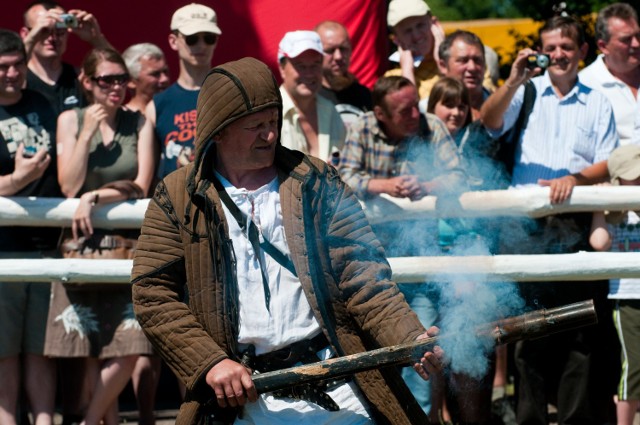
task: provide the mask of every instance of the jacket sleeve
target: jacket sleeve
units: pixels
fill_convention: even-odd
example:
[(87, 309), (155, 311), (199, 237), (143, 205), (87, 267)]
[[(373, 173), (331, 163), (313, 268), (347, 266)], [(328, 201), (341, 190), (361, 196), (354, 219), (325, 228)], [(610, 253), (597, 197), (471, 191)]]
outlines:
[(384, 254), (384, 250), (374, 234), (355, 195), (345, 183), (337, 179), (337, 189), (330, 199), (334, 200), (333, 209), (329, 219), (328, 232), (330, 256), (333, 270), (348, 311), (360, 328), (376, 341), (381, 346), (388, 346), (415, 340), (417, 336), (425, 331), (414, 312), (410, 308), (397, 286), (391, 279), (391, 269)]
[(200, 394), (205, 385), (206, 374), (212, 366), (227, 357), (225, 353), (205, 330), (192, 313), (185, 301), (186, 278), (183, 243), (177, 222), (171, 218), (171, 205), (164, 199), (160, 208), (157, 191), (155, 196), (150, 203), (144, 219), (134, 259), (132, 274), (134, 311), (141, 326), (148, 338), (171, 369), (185, 384), (189, 393)]

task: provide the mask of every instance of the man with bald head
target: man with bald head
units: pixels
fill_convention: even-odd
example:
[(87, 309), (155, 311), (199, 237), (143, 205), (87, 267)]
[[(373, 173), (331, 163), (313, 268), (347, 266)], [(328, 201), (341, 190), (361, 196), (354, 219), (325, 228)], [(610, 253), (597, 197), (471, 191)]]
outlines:
[(323, 21), (316, 26), (315, 30), (320, 37), (324, 51), (322, 85), (319, 94), (332, 101), (336, 107), (346, 125), (353, 121), (357, 116), (372, 109), (371, 94), (369, 89), (361, 84), (349, 70), (352, 51), (352, 47), (349, 35), (346, 28), (340, 23), (333, 21)]

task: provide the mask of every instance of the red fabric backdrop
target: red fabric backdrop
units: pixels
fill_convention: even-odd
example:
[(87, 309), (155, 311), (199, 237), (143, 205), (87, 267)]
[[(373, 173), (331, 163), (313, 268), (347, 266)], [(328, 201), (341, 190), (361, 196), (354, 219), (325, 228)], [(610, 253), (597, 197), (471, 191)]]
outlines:
[[(365, 85), (371, 86), (377, 77), (383, 73), (387, 62), (386, 0), (204, 0), (200, 3), (210, 6), (217, 12), (220, 26), (223, 34), (214, 56), (213, 65), (247, 56), (256, 57), (271, 66), (278, 79), (276, 58), (278, 42), (287, 31), (302, 29), (312, 29), (320, 21), (330, 19), (343, 23), (350, 33), (354, 47), (352, 70)], [(176, 78), (178, 73), (176, 53), (169, 49), (167, 41), (170, 21), (173, 11), (190, 2), (183, 0), (106, 0), (91, 2), (84, 0), (59, 0), (66, 9), (80, 8), (90, 11), (98, 18), (103, 32), (114, 46), (121, 51), (132, 44), (142, 42), (153, 42), (164, 50), (171, 68), (172, 77)], [(31, 0), (14, 0), (5, 5), (0, 16), (0, 27), (17, 30), (22, 26), (22, 13)], [(77, 66), (88, 49), (86, 44), (71, 36), (65, 60)]]

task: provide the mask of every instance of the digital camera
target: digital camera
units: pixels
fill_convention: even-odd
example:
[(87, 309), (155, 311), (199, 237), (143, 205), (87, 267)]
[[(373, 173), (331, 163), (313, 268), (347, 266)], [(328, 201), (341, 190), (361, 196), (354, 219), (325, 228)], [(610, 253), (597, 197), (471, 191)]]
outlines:
[(77, 28), (78, 26), (78, 21), (75, 15), (66, 13), (68, 14), (64, 14), (60, 15), (60, 21), (56, 22), (56, 28)]
[(538, 68), (545, 69), (549, 66), (550, 62), (550, 56), (546, 54), (536, 53), (538, 54), (530, 54), (527, 58), (526, 66), (531, 69)]
[(37, 148), (35, 146), (29, 145), (25, 145), (23, 152), (23, 157), (28, 158), (30, 158), (34, 156), (37, 152)]

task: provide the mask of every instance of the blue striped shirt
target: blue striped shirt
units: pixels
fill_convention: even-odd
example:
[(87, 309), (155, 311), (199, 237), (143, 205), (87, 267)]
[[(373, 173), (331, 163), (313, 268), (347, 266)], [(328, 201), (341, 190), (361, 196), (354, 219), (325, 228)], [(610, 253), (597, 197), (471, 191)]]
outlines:
[[(546, 74), (532, 79), (536, 89), (536, 100), (526, 128), (521, 135), (517, 148), (512, 180), (512, 186), (536, 185), (539, 179), (553, 179), (576, 173), (593, 164), (607, 159), (612, 150), (618, 146), (619, 142), (611, 105), (604, 95), (578, 82), (566, 96), (559, 98), (553, 89), (549, 76)], [(505, 113), (502, 129), (492, 132), (496, 136), (506, 132), (514, 125), (523, 103), (524, 87), (518, 89)]]

